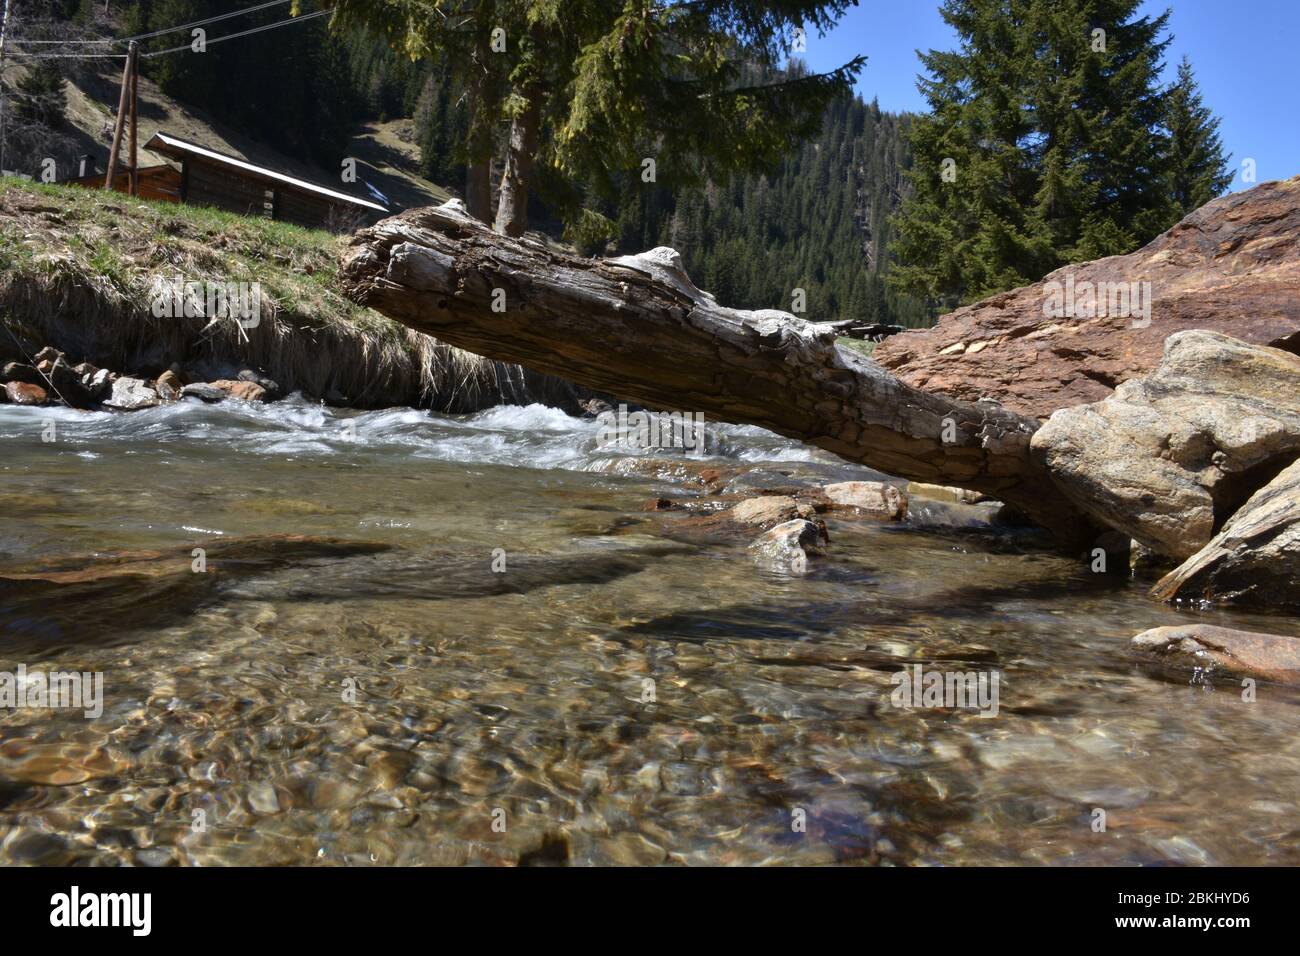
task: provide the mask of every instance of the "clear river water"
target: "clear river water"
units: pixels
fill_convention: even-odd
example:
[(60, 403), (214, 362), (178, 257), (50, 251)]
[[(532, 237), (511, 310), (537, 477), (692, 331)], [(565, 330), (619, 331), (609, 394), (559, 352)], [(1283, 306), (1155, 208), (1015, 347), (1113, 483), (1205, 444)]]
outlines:
[[(503, 407), (464, 417), (403, 410), (357, 413), (291, 400), (270, 406), (177, 404), (125, 415), (0, 406), (0, 673), (79, 672), (103, 674), (102, 714), (40, 706), (0, 707), (0, 863), (163, 864), (1300, 864), (1300, 691), (1261, 682), (1247, 701), (1239, 679), (1142, 658), (1128, 640), (1146, 627), (1196, 620), (1300, 636), (1296, 619), (1168, 608), (1150, 601), (1143, 585), (1052, 553), (1035, 534), (980, 527), (985, 510), (915, 500), (907, 522), (829, 517), (830, 548), (800, 576), (757, 564), (739, 537), (687, 529), (680, 512), (644, 510), (652, 498), (706, 499), (691, 461), (618, 455), (597, 444), (598, 425), (541, 406)], [(708, 464), (807, 481), (879, 476), (756, 429), (711, 425)], [(917, 663), (927, 670), (998, 674), (997, 715), (966, 707), (896, 707), (894, 674)]]

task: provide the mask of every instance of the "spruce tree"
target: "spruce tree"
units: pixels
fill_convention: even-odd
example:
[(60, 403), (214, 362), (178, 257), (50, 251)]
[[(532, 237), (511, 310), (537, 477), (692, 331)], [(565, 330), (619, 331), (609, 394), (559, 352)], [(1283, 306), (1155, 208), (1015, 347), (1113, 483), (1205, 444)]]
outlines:
[(1181, 217), (1222, 194), (1231, 183), (1233, 176), (1218, 133), (1220, 122), (1203, 103), (1189, 59), (1185, 56), (1178, 67), (1178, 77), (1167, 98), (1165, 123), (1168, 130), (1168, 172), (1170, 193)]
[(912, 192), (894, 223), (894, 265), (890, 275), (893, 287), (947, 307), (1031, 282), (1066, 263), (1127, 252), (1151, 239), (1179, 218), (1165, 175), (1168, 147), (1165, 96), (1160, 80), (1168, 15), (1138, 16), (1139, 0), (945, 0), (941, 13), (962, 39), (958, 50), (922, 53), (926, 74), (918, 83), (932, 110), (912, 124)]

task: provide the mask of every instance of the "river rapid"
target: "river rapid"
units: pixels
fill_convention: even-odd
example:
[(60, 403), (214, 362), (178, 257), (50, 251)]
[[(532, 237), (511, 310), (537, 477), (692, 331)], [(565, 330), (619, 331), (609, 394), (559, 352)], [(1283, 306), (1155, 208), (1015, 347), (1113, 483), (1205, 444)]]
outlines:
[[(915, 499), (904, 523), (828, 516), (830, 548), (800, 576), (760, 565), (736, 536), (684, 530), (680, 512), (644, 510), (648, 501), (706, 499), (697, 461), (623, 453), (598, 444), (599, 425), (535, 404), (454, 417), (405, 409), (360, 413), (293, 400), (271, 405), (180, 403), (125, 415), (0, 406), (0, 673), (70, 671), (103, 674), (102, 714), (31, 705), (0, 708), (0, 862), (87, 864), (1300, 864), (1300, 692), (1263, 682), (1244, 700), (1241, 678), (1181, 670), (1131, 651), (1128, 639), (1148, 627), (1193, 621), (1300, 635), (1295, 619), (1172, 609), (1151, 602), (1143, 585), (1052, 553), (1035, 533), (987, 527), (988, 510)], [(772, 479), (821, 482), (879, 475), (757, 429), (710, 425), (707, 464), (749, 471), (750, 488)], [(998, 675), (997, 709), (897, 706), (895, 674), (910, 667)]]

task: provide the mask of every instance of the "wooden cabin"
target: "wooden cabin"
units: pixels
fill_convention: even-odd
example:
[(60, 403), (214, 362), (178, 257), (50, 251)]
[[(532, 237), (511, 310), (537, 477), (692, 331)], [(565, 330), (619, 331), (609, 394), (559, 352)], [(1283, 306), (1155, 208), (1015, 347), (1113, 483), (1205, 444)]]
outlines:
[[(139, 181), (138, 193), (141, 198), (180, 203), (181, 172), (168, 164), (160, 164), (155, 166), (141, 167), (138, 172)], [(65, 181), (71, 184), (93, 188), (103, 188), (106, 174), (101, 172), (78, 177)], [(113, 187), (116, 192), (129, 193), (130, 170), (119, 169), (115, 174)]]
[[(311, 228), (369, 223), (389, 213), (382, 205), (232, 157), (159, 131), (143, 147), (178, 163), (179, 169), (167, 164), (139, 168), (139, 191), (140, 197), (214, 207), (246, 215), (286, 221)], [(95, 188), (103, 188), (105, 173), (74, 178), (69, 183)], [(117, 192), (129, 193), (129, 170), (118, 169), (112, 186)]]

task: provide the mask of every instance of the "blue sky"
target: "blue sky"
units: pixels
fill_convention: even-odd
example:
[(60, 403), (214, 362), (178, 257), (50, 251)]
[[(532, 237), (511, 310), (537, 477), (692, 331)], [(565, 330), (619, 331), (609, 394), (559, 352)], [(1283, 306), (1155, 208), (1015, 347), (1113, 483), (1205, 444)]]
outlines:
[[(1171, 76), (1183, 54), (1189, 55), (1207, 105), (1222, 119), (1221, 134), (1237, 175), (1232, 189), (1248, 187), (1240, 178), (1240, 161), (1248, 156), (1256, 161), (1258, 182), (1300, 175), (1300, 80), (1296, 79), (1300, 56), (1300, 0), (1165, 0), (1144, 3), (1142, 11), (1150, 16), (1171, 8), (1169, 30), (1175, 38), (1167, 53), (1167, 74)], [(806, 59), (816, 70), (837, 66), (861, 52), (869, 58), (857, 86), (866, 100), (877, 98), (882, 109), (895, 111), (926, 109), (914, 82), (920, 69), (916, 49), (953, 49), (956, 37), (938, 15), (939, 0), (861, 0), (826, 37), (809, 36)]]

